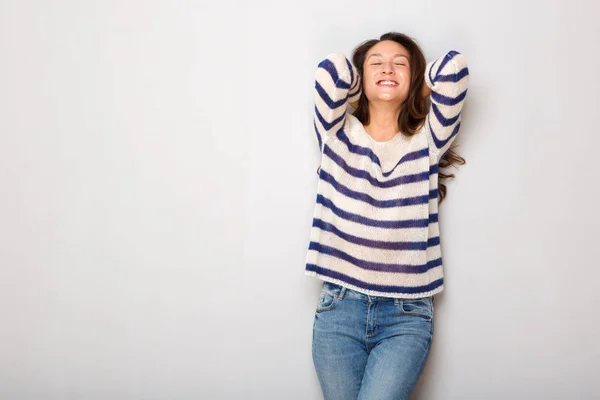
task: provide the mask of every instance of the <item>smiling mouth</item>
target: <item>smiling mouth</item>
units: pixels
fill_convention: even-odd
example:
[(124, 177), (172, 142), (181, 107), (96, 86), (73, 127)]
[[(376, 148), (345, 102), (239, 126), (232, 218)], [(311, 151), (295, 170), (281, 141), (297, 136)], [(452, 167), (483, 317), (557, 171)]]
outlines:
[(388, 80), (380, 80), (382, 81), (378, 81), (377, 84), (378, 86), (393, 87), (398, 86), (398, 83), (394, 81)]

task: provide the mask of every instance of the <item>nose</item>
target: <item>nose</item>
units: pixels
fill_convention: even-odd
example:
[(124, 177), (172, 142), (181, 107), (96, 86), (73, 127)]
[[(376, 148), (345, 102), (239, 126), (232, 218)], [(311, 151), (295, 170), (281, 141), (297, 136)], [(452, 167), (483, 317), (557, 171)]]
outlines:
[(382, 65), (382, 73), (389, 74), (391, 75), (394, 74), (394, 69), (392, 63), (394, 62), (383, 62)]

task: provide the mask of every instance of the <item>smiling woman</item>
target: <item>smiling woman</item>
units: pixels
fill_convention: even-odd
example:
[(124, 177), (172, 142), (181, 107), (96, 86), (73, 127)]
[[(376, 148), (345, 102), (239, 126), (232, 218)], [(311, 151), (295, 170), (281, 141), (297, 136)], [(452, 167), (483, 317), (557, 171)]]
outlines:
[[(395, 105), (399, 108), (408, 96), (411, 82), (410, 60), (408, 52), (404, 47), (395, 41), (387, 40), (378, 43), (370, 49), (369, 54), (363, 65), (363, 89), (365, 96), (374, 107), (383, 102), (390, 102), (396, 100)], [(373, 135), (367, 127), (367, 132)]]
[[(428, 358), (433, 332), (433, 296), (443, 290), (443, 275), (438, 212), (438, 205), (445, 193), (442, 189), (440, 168), (461, 160), (450, 148), (460, 128), (460, 113), (467, 93), (468, 75), (465, 58), (454, 50), (427, 64), (418, 45), (408, 36), (398, 33), (387, 33), (377, 40), (366, 41), (354, 49), (353, 64), (343, 54), (332, 54), (319, 64), (316, 74), (314, 128), (322, 154), (319, 172), (318, 192), (306, 263), (306, 273), (324, 280), (316, 310), (313, 331), (313, 361), (326, 399), (408, 399)], [(348, 102), (356, 108), (353, 114), (345, 110)]]

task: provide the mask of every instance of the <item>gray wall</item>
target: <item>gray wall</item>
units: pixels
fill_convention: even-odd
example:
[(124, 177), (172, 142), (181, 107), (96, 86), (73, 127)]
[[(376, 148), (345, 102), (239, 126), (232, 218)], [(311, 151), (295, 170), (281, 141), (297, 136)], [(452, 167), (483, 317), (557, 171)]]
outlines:
[(468, 164), (460, 168), (441, 211), (447, 289), (437, 300), (433, 352), (414, 399), (591, 399), (600, 397), (599, 317), (598, 216), (597, 121), (600, 106), (599, 3), (590, 1), (380, 1), (368, 4), (363, 1), (232, 2), (152, 1), (1, 0), (0, 15), (0, 399), (321, 399), (310, 355), (313, 315), (320, 281), (304, 276), (303, 269), (316, 186), (317, 149), (311, 122), (313, 75), (317, 63), (330, 51), (349, 52), (358, 42), (395, 29), (417, 37), (430, 60), (453, 48), (464, 53), (470, 62), (471, 85), (459, 144)]

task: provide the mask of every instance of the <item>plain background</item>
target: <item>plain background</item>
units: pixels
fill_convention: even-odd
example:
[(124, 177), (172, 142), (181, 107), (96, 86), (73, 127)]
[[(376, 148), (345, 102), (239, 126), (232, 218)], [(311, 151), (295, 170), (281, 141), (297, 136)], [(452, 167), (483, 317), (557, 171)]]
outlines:
[(311, 357), (312, 323), (320, 282), (303, 274), (315, 193), (318, 150), (312, 129), (313, 76), (316, 64), (330, 52), (350, 53), (359, 42), (396, 29), (417, 38), (429, 61), (453, 49), (466, 54), (472, 74), (459, 143), (467, 164), (459, 169), (440, 210), (447, 289), (436, 300), (435, 337), (431, 356), (414, 399), (592, 399), (600, 397), (600, 337), (598, 240), (599, 236), (597, 151), (600, 104), (599, 3), (592, 1), (338, 1), (148, 1), (1, 0), (0, 15), (0, 399), (321, 399)]

